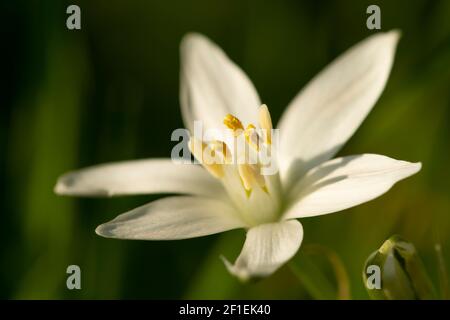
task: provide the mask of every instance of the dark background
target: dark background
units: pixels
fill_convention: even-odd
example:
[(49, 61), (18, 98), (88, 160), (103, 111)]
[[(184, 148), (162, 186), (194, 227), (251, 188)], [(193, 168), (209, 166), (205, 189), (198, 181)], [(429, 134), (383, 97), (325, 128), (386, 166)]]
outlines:
[[(105, 199), (81, 199), (57, 197), (52, 190), (58, 176), (66, 171), (98, 163), (149, 157), (168, 157), (174, 144), (170, 139), (171, 131), (182, 126), (178, 98), (179, 57), (178, 46), (183, 35), (191, 30), (203, 33), (219, 44), (249, 75), (276, 121), (295, 94), (319, 71), (347, 48), (374, 32), (366, 28), (366, 8), (370, 3), (381, 6), (382, 30), (401, 29), (402, 35), (391, 76), (384, 93), (368, 118), (340, 154), (376, 153), (423, 164), (422, 172), (396, 186), (381, 198), (341, 213), (302, 220), (306, 236), (299, 256), (310, 260), (313, 271), (305, 276), (315, 285), (327, 281), (336, 286), (330, 262), (319, 255), (309, 256), (307, 246), (319, 244), (338, 257), (349, 277), (352, 299), (367, 299), (361, 276), (364, 260), (392, 234), (400, 234), (416, 245), (436, 286), (439, 282), (434, 244), (441, 243), (449, 261), (450, 211), (449, 139), (450, 135), (450, 1), (210, 1), (3, 1), (1, 5), (1, 51), (0, 186), (0, 298), (95, 298), (256, 298), (291, 299), (333, 297), (319, 284), (319, 292), (311, 291), (285, 266), (273, 276), (256, 283), (242, 285), (228, 274), (219, 258), (222, 253), (233, 260), (240, 251), (244, 238), (243, 230), (196, 239), (170, 242), (122, 241), (100, 238), (93, 232), (96, 226), (131, 208), (157, 198), (152, 196)], [(82, 290), (66, 290), (66, 267), (71, 264), (80, 265), (82, 272)], [(66, 6), (74, 3), (81, 7), (82, 30), (66, 29)]]

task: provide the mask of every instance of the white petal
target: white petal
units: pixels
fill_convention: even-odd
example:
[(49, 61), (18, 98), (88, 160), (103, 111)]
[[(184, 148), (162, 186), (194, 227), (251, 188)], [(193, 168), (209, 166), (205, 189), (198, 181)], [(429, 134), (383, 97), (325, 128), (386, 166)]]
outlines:
[(303, 238), (303, 229), (301, 224), (296, 220), (292, 220), (275, 223), (264, 224), (252, 228), (248, 230), (246, 240), (242, 250), (234, 265), (224, 258), (223, 259), (228, 271), (244, 281), (251, 278), (268, 276), (275, 271), (295, 255), (299, 248)]
[(146, 159), (144, 160), (137, 160), (98, 165), (65, 174), (59, 178), (55, 187), (55, 193), (65, 195), (90, 196), (111, 196), (137, 194), (166, 193), (182, 193), (213, 196), (223, 194), (224, 190), (220, 183), (208, 174), (204, 169), (197, 165), (187, 164), (175, 164), (169, 159)]
[(340, 211), (355, 206), (373, 199), (385, 193), (398, 181), (417, 173), (422, 164), (396, 160), (385, 156), (372, 154), (365, 154), (333, 159), (309, 171), (294, 189), (292, 194), (297, 200), (285, 215), (286, 219), (315, 216)]
[[(396, 47), (399, 37), (399, 32), (393, 31), (385, 33), (379, 33), (368, 38), (354, 46), (334, 61), (313, 79), (292, 101), (279, 123), (282, 160), (283, 177), (294, 180), (299, 177), (288, 176), (289, 166), (303, 166), (303, 174), (309, 169), (333, 157), (336, 153), (353, 134), (373, 107), (384, 88), (392, 66)], [(297, 162), (292, 163), (295, 157)]]
[(252, 83), (241, 69), (231, 61), (221, 49), (204, 36), (197, 34), (188, 34), (183, 39), (181, 45), (181, 70), (180, 97), (181, 109), (185, 125), (192, 133), (194, 120), (201, 120), (206, 128), (224, 129), (223, 118), (229, 113), (237, 117), (246, 124), (257, 121), (258, 108), (261, 104), (257, 93)]
[(152, 240), (171, 240), (193, 238), (217, 233), (245, 226), (236, 214), (231, 206), (222, 201), (209, 198), (186, 196), (179, 196), (165, 198), (155, 201), (120, 215), (110, 222), (100, 225), (96, 230), (96, 234), (110, 238)]

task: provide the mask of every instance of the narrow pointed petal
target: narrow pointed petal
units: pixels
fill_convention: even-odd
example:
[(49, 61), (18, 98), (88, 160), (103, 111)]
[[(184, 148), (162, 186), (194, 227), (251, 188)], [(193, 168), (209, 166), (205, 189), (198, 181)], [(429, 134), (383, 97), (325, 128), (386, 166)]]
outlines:
[(110, 222), (101, 225), (96, 229), (96, 233), (101, 236), (109, 238), (149, 240), (172, 240), (192, 238), (218, 233), (237, 228), (245, 227), (245, 225), (239, 218), (232, 207), (222, 201), (208, 198), (185, 196), (178, 196), (165, 198), (155, 201), (120, 215)]
[(198, 195), (206, 195), (211, 196), (223, 194), (224, 190), (220, 183), (199, 166), (186, 164), (175, 164), (169, 159), (146, 159), (142, 160), (127, 161), (94, 166), (65, 174), (59, 178), (55, 187), (55, 193), (62, 195), (91, 196), (115, 196), (137, 194), (166, 193), (182, 193)]
[(309, 171), (293, 190), (291, 196), (293, 204), (284, 217), (286, 219), (307, 217), (321, 215), (340, 211), (369, 201), (387, 192), (395, 183), (416, 173), (421, 169), (421, 164), (397, 160), (385, 156), (372, 154), (359, 155), (333, 159)]
[[(287, 172), (291, 166), (301, 166), (304, 173), (309, 169), (333, 157), (357, 129), (375, 104), (385, 87), (393, 62), (396, 47), (399, 37), (399, 32), (395, 31), (385, 33), (379, 33), (369, 37), (351, 48), (328, 66), (311, 81), (294, 99), (290, 104), (279, 123), (282, 159), (281, 166), (283, 177), (294, 180), (298, 179)], [(298, 160), (294, 163), (292, 162), (294, 158)]]
[(232, 114), (246, 123), (257, 121), (258, 108), (261, 104), (257, 93), (252, 83), (241, 69), (229, 59), (219, 47), (204, 36), (193, 33), (185, 36), (181, 44), (181, 68), (180, 97), (181, 109), (185, 125), (192, 133), (194, 120), (201, 120), (206, 128), (223, 128), (222, 119), (228, 114)]
[(226, 266), (230, 273), (245, 281), (251, 278), (257, 278), (270, 275), (295, 255), (301, 244), (303, 237), (303, 229), (301, 224), (296, 220), (291, 220), (274, 223), (264, 224), (249, 229), (243, 248), (234, 265), (224, 258), (223, 259)]

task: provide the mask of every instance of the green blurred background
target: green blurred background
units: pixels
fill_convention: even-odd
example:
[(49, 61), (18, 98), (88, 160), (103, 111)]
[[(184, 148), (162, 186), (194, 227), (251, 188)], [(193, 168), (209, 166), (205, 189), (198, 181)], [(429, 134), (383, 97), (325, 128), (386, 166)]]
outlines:
[[(436, 242), (442, 243), (447, 265), (450, 259), (450, 176), (448, 168), (450, 161), (450, 1), (237, 1), (136, 1), (1, 1), (2, 67), (0, 138), (0, 211), (0, 298), (78, 299), (121, 298), (262, 298), (285, 299), (334, 298), (335, 281), (330, 263), (319, 255), (311, 256), (305, 248), (312, 244), (320, 244), (339, 257), (349, 276), (352, 299), (368, 299), (360, 276), (365, 259), (392, 234), (400, 234), (416, 245), (434, 282), (438, 286), (438, 268), (433, 247)], [(233, 260), (239, 252), (245, 236), (242, 230), (190, 240), (167, 242), (123, 241), (100, 238), (93, 232), (96, 226), (127, 210), (157, 198), (150, 196), (104, 199), (78, 199), (55, 196), (52, 189), (58, 176), (69, 170), (99, 163), (139, 158), (169, 156), (174, 143), (170, 141), (171, 130), (182, 127), (178, 98), (179, 41), (186, 32), (198, 31), (212, 38), (248, 73), (276, 121), (293, 96), (321, 69), (347, 48), (374, 32), (366, 29), (366, 8), (370, 3), (381, 6), (383, 31), (398, 27), (403, 32), (391, 77), (381, 98), (366, 121), (340, 154), (378, 153), (405, 160), (424, 162), (419, 174), (400, 183), (381, 198), (341, 213), (302, 220), (305, 231), (304, 245), (297, 258), (309, 263), (302, 277), (313, 285), (324, 283), (319, 292), (310, 291), (286, 266), (272, 276), (259, 282), (243, 285), (229, 275), (219, 258), (221, 253)], [(82, 290), (66, 290), (66, 267), (71, 264), (80, 265), (82, 272)], [(66, 6), (74, 3), (81, 7), (82, 30), (69, 31), (66, 27)]]

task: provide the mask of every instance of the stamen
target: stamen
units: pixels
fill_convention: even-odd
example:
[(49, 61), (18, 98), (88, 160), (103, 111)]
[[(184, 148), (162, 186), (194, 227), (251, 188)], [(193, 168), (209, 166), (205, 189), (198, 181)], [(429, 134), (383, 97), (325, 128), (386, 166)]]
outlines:
[(267, 105), (263, 104), (259, 109), (259, 122), (260, 126), (263, 130), (265, 138), (265, 142), (268, 144), (271, 144), (271, 138), (272, 140), (271, 134), (271, 130), (273, 129), (271, 117), (268, 109)]
[(255, 129), (256, 129), (254, 125), (253, 124), (249, 124), (246, 129), (244, 133), (247, 143), (257, 151), (259, 151), (259, 147), (260, 139)]
[(232, 163), (232, 155), (230, 150), (224, 141), (214, 140), (209, 143), (208, 147), (212, 152), (213, 153), (218, 153), (221, 157), (224, 163), (228, 164)]
[(265, 181), (264, 177), (260, 174), (258, 166), (254, 165), (246, 164), (239, 164), (238, 167), (239, 174), (242, 180), (243, 185), (246, 190), (247, 191), (251, 191), (254, 187), (258, 186), (264, 189), (265, 187)]
[(229, 129), (233, 130), (234, 135), (236, 136), (240, 134), (244, 128), (240, 120), (234, 116), (230, 114), (227, 114), (224, 119), (223, 122)]
[[(227, 114), (222, 122), (226, 125), (225, 126), (232, 130), (235, 140), (241, 138), (245, 138), (245, 143), (254, 149), (259, 152), (261, 139), (254, 125), (250, 123), (245, 130), (241, 121), (231, 114)], [(250, 195), (253, 188), (260, 187), (264, 192), (268, 193), (265, 178), (260, 172), (260, 165), (245, 163), (237, 166), (240, 178), (248, 198)], [(259, 110), (259, 122), (264, 134), (264, 139), (266, 144), (271, 144), (271, 136), (272, 124), (269, 111), (266, 105), (262, 105)], [(225, 150), (222, 152), (226, 159), (230, 159), (227, 155), (231, 154), (230, 153), (224, 142), (217, 141), (217, 145), (212, 145), (211, 147), (213, 151), (217, 149)], [(244, 132), (243, 136), (240, 135)], [(240, 155), (238, 150), (238, 156)]]
[(201, 141), (193, 137), (192, 136), (189, 142), (189, 148), (191, 152), (194, 156), (203, 166), (207, 171), (215, 177), (220, 179), (224, 176), (224, 172), (222, 164), (214, 163), (208, 163), (204, 161), (204, 152), (208, 147), (208, 145)]

